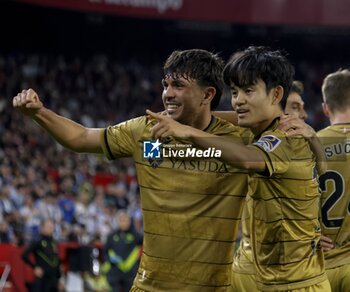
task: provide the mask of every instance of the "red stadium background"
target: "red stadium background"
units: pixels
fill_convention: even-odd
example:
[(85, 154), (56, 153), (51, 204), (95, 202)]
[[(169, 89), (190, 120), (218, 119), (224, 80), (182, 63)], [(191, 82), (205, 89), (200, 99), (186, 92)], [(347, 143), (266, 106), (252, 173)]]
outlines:
[[(0, 29), (1, 35), (0, 58), (0, 123), (5, 128), (20, 119), (12, 112), (10, 99), (22, 86), (33, 85), (45, 92), (41, 83), (50, 81), (48, 77), (38, 78), (24, 78), (9, 65), (16, 64), (22, 68), (33, 56), (41, 62), (46, 62), (57, 70), (61, 57), (74, 65), (69, 77), (74, 78), (81, 75), (82, 67), (102, 55), (111, 63), (122, 64), (125, 80), (126, 88), (132, 87), (142, 74), (146, 75), (144, 86), (147, 90), (144, 100), (134, 107), (134, 100), (127, 99), (128, 104), (121, 113), (110, 113), (108, 106), (113, 109), (120, 105), (114, 99), (108, 100), (104, 92), (97, 97), (102, 103), (98, 104), (101, 114), (97, 118), (103, 121), (117, 121), (144, 113), (144, 108), (160, 109), (158, 76), (164, 59), (172, 50), (199, 47), (218, 52), (226, 59), (234, 50), (253, 44), (266, 45), (286, 51), (296, 68), (296, 78), (304, 81), (306, 109), (309, 113), (309, 123), (317, 129), (324, 127), (328, 123), (323, 116), (320, 104), (320, 86), (325, 75), (329, 72), (350, 66), (350, 6), (347, 0), (217, 0), (213, 1), (197, 0), (27, 0), (8, 1), (0, 1)], [(11, 291), (25, 291), (24, 282), (32, 277), (31, 273), (24, 265), (19, 256), (22, 248), (10, 242), (10, 245), (0, 244), (0, 263), (3, 271), (4, 265), (10, 263), (12, 269), (9, 278), (13, 283)], [(114, 183), (119, 173), (113, 168), (102, 163), (95, 173), (87, 178), (94, 187)], [(1, 140), (0, 147), (6, 154), (7, 148), (16, 149), (38, 147), (44, 153), (46, 145), (36, 137), (21, 145)], [(75, 118), (82, 118), (83, 111), (92, 110), (87, 106), (91, 100), (85, 100), (86, 96), (81, 96), (79, 105), (73, 104)], [(60, 245), (60, 257), (63, 262), (68, 263), (67, 250), (73, 246), (65, 242)], [(62, 96), (63, 102), (47, 92), (51, 104), (59, 109), (68, 98)], [(134, 174), (124, 173), (118, 177), (124, 178), (128, 187), (132, 187), (135, 179)], [(59, 167), (46, 170), (59, 185)], [(19, 129), (15, 128), (8, 132), (0, 126), (0, 133), (4, 138)], [(230, 105), (227, 95), (221, 105), (221, 109), (228, 109)], [(0, 164), (7, 159), (0, 156)], [(113, 81), (105, 87), (111, 89)], [(126, 163), (121, 166), (126, 168), (130, 165)], [(50, 67), (45, 72), (49, 76)], [(110, 71), (107, 77), (114, 76)], [(64, 85), (70, 81), (63, 80)]]
[(219, 0), (213, 1), (191, 0), (168, 0), (158, 1), (146, 0), (142, 1), (124, 0), (77, 0), (73, 1), (67, 0), (19, 0), (18, 2), (28, 3), (59, 8), (71, 9), (89, 12), (94, 12), (111, 13), (131, 17), (145, 17), (149, 18), (193, 20), (220, 21), (224, 21), (245, 24), (271, 24), (282, 25), (280, 24), (297, 25), (346, 26), (350, 24), (350, 20), (348, 16), (350, 12), (350, 7), (347, 0), (280, 0), (276, 1), (266, 0)]

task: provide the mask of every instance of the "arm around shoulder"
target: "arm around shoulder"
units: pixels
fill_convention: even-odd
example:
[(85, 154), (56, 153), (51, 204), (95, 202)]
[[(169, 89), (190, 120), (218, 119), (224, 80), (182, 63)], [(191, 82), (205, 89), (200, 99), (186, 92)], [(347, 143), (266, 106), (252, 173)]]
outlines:
[(221, 151), (221, 157), (217, 159), (238, 168), (247, 170), (251, 172), (264, 172), (267, 168), (264, 156), (256, 147), (247, 146), (242, 143), (238, 143), (231, 138), (214, 135), (198, 129), (185, 125), (181, 124), (169, 117), (158, 114), (147, 110), (147, 114), (158, 120), (157, 124), (151, 128), (151, 133), (154, 138), (164, 138), (170, 136), (189, 139), (201, 148), (214, 148)]
[(266, 171), (267, 167), (263, 153), (255, 147), (248, 145), (248, 146), (233, 140), (233, 139), (226, 137), (222, 137), (209, 134), (193, 128), (190, 138), (194, 143), (204, 148), (213, 147), (221, 151), (221, 156), (220, 160), (240, 169), (248, 170), (250, 172), (255, 172), (262, 173)]

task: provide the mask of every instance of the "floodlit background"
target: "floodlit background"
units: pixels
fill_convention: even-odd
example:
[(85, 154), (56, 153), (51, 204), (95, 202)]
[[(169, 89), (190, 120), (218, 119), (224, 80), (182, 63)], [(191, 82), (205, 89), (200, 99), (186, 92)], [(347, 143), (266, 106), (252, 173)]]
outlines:
[[(161, 95), (162, 65), (167, 56), (176, 49), (202, 48), (218, 53), (226, 60), (236, 50), (252, 45), (263, 45), (285, 51), (296, 68), (296, 78), (304, 83), (305, 89), (303, 96), (308, 114), (308, 122), (317, 130), (328, 125), (321, 108), (321, 86), (323, 78), (329, 73), (341, 68), (349, 68), (350, 58), (350, 6), (346, 0), (230, 0), (147, 0), (142, 1), (72, 0), (24, 0), (20, 1), (0, 1), (0, 241), (22, 247), (37, 236), (41, 218), (52, 218), (55, 222), (54, 238), (61, 244), (61, 251), (66, 249), (65, 243), (74, 241), (82, 245), (102, 246), (109, 232), (118, 227), (115, 216), (118, 210), (126, 209), (137, 231), (142, 235), (142, 218), (134, 166), (131, 160), (125, 159), (110, 163), (100, 156), (77, 155), (62, 148), (28, 119), (22, 117), (12, 109), (11, 102), (13, 96), (23, 89), (31, 87), (36, 90), (47, 107), (89, 127), (105, 127), (145, 113), (145, 109), (162, 110)], [(17, 275), (21, 275), (18, 291), (26, 291), (23, 283), (30, 278), (30, 271), (17, 271)], [(230, 110), (230, 98), (226, 93), (218, 109)], [(68, 259), (62, 257), (66, 270), (70, 268)], [(89, 265), (80, 269), (90, 271)], [(97, 255), (102, 265), (103, 259)]]

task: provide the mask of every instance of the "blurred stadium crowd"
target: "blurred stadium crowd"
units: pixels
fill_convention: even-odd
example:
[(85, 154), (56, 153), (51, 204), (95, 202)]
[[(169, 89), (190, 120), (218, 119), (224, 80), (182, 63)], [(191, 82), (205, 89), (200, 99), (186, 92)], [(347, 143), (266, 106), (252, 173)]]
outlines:
[(32, 87), (38, 89), (49, 107), (89, 127), (101, 127), (119, 122), (143, 113), (145, 105), (152, 105), (160, 94), (159, 72), (155, 69), (143, 67), (135, 63), (120, 64), (111, 62), (104, 56), (96, 56), (87, 61), (76, 58), (70, 62), (63, 56), (51, 58), (47, 56), (21, 55), (0, 57), (0, 87), (1, 95), (6, 98), (1, 98), (0, 134), (2, 138), (0, 148), (0, 206), (1, 242), (11, 242), (21, 245), (28, 242), (37, 236), (41, 219), (51, 218), (56, 222), (55, 239), (59, 241), (68, 241), (75, 239), (87, 243), (97, 239), (104, 242), (108, 233), (116, 227), (115, 213), (120, 209), (127, 209), (138, 231), (142, 233), (142, 221), (139, 203), (139, 196), (134, 167), (129, 159), (125, 159), (110, 163), (103, 157), (78, 155), (64, 149), (36, 127), (32, 122), (19, 116), (15, 111), (11, 110), (10, 97), (20, 88)]
[[(161, 94), (162, 90), (161, 80), (164, 55), (175, 49), (192, 48), (196, 45), (188, 35), (188, 42), (184, 41), (178, 47), (166, 39), (157, 60), (157, 52), (153, 51), (153, 45), (138, 43), (142, 47), (135, 47), (136, 41), (111, 54), (105, 53), (97, 54), (94, 49), (81, 53), (69, 52), (68, 44), (64, 49), (65, 53), (50, 50), (33, 53), (35, 50), (23, 50), (8, 48), (0, 52), (0, 227), (0, 243), (12, 243), (22, 247), (38, 236), (40, 223), (44, 219), (52, 219), (55, 223), (54, 239), (58, 242), (69, 242), (73, 241), (83, 244), (95, 242), (105, 243), (108, 233), (118, 228), (116, 217), (118, 210), (126, 209), (138, 233), (142, 234), (142, 217), (139, 194), (134, 165), (131, 159), (121, 159), (111, 162), (99, 155), (80, 155), (67, 150), (55, 142), (29, 119), (24, 118), (12, 109), (11, 100), (21, 89), (34, 88), (47, 107), (88, 127), (103, 127), (116, 124), (131, 118), (144, 114), (147, 107), (155, 111), (162, 110)], [(276, 49), (286, 49), (296, 69), (296, 78), (304, 83), (305, 90), (303, 96), (308, 117), (307, 122), (317, 130), (325, 127), (329, 123), (322, 113), (321, 85), (324, 77), (329, 73), (341, 68), (349, 67), (337, 53), (327, 54), (327, 50), (315, 52), (314, 58), (309, 58), (317, 46), (323, 46), (321, 42), (308, 46), (300, 44), (299, 51), (289, 51), (285, 40), (280, 42)], [(253, 38), (240, 40), (238, 35), (234, 35), (234, 43), (229, 36), (211, 40), (217, 45), (217, 52), (222, 53), (226, 59), (235, 50), (248, 44), (257, 45), (270, 45), (264, 40), (266, 32), (261, 32), (254, 43)], [(231, 110), (229, 91), (224, 94), (218, 110)], [(148, 43), (155, 41), (161, 43), (168, 31), (158, 36), (148, 27), (146, 35), (153, 38)], [(135, 51), (140, 50), (140, 59), (152, 56), (147, 62), (140, 62), (138, 58), (130, 58), (129, 51), (135, 55)], [(203, 42), (207, 39), (202, 37), (202, 43), (198, 41), (198, 46), (210, 50), (213, 46)], [(177, 37), (175, 33), (168, 38), (173, 41)], [(230, 42), (217, 44), (219, 40), (230, 40)], [(99, 17), (92, 19), (98, 27)], [(337, 46), (338, 42), (334, 42), (333, 46)], [(297, 43), (295, 37), (292, 42)]]
[[(51, 218), (56, 222), (55, 239), (61, 241), (77, 240), (86, 243), (96, 240), (104, 242), (108, 233), (116, 227), (115, 213), (120, 209), (127, 209), (138, 231), (142, 234), (142, 219), (135, 170), (131, 160), (125, 159), (109, 162), (102, 156), (79, 155), (66, 150), (44, 133), (29, 120), (22, 117), (12, 109), (11, 98), (22, 88), (33, 88), (38, 91), (47, 106), (55, 111), (88, 127), (103, 127), (121, 122), (129, 118), (144, 114), (146, 108), (162, 110), (161, 97), (161, 62), (146, 66), (134, 61), (121, 63), (110, 59), (105, 55), (95, 55), (88, 59), (58, 55), (9, 54), (0, 56), (0, 134), (2, 138), (0, 142), (0, 241), (21, 245), (28, 242), (37, 236), (41, 219)], [(324, 75), (332, 70), (338, 64), (323, 64), (322, 68), (305, 62), (297, 63), (297, 71), (305, 85), (304, 98), (309, 117), (309, 123), (317, 129), (327, 124), (321, 110), (320, 86)], [(229, 96), (224, 96), (219, 109), (229, 109)]]

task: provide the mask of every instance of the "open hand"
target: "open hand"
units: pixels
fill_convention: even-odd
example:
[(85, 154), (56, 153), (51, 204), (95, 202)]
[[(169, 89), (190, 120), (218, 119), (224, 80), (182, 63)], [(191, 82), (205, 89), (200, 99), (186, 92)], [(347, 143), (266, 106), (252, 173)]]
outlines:
[(34, 275), (39, 278), (43, 278), (42, 277), (44, 273), (43, 269), (40, 267), (36, 266), (34, 269)]

